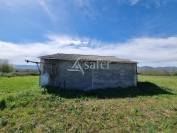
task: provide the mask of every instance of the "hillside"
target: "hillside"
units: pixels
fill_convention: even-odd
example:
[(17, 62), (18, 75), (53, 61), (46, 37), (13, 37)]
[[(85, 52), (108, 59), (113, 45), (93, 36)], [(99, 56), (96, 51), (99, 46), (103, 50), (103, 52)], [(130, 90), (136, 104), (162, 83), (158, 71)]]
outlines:
[(29, 70), (38, 70), (37, 66), (35, 65), (16, 65), (14, 66), (18, 71), (19, 69), (26, 70), (24, 69)]
[(138, 67), (138, 73), (144, 75), (158, 75), (156, 76), (165, 75), (163, 76), (167, 75), (165, 76), (173, 75), (177, 75), (177, 67), (156, 67), (145, 66), (141, 67)]
[(138, 67), (138, 71), (145, 71), (152, 70), (163, 71), (172, 72), (176, 72), (177, 71), (177, 67), (155, 67), (145, 66), (141, 66), (143, 67)]

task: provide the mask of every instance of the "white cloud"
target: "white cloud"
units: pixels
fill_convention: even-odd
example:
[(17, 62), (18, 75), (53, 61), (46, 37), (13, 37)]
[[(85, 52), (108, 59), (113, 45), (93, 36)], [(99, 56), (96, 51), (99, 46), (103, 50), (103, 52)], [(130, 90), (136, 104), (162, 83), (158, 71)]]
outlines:
[(135, 5), (139, 3), (141, 0), (129, 0), (129, 1), (131, 5)]
[(141, 5), (147, 8), (152, 7), (156, 7), (157, 8), (169, 2), (171, 2), (171, 0), (146, 0), (148, 1), (144, 0), (128, 0), (129, 3), (131, 3), (129, 4), (133, 6), (138, 5), (141, 1)]
[(90, 4), (89, 0), (74, 0), (74, 1), (77, 5), (81, 7), (90, 5)]
[(13, 11), (17, 11), (17, 10), (22, 12), (26, 10), (26, 8), (29, 8), (30, 10), (32, 9), (28, 7), (31, 7), (38, 8), (38, 7), (42, 9), (45, 14), (46, 12), (46, 14), (50, 19), (51, 20), (54, 22), (56, 22), (58, 18), (57, 17), (53, 11), (52, 10), (53, 6), (50, 5), (52, 5), (52, 1), (44, 0), (0, 0), (0, 10), (1, 8), (3, 9)]
[(81, 38), (75, 37), (62, 36), (64, 35), (61, 36), (55, 35), (48, 35), (49, 41), (49, 43), (61, 45), (59, 46), (74, 46), (87, 45), (89, 43), (89, 39), (85, 38), (79, 39)]
[(80, 13), (81, 13), (87, 16), (88, 17), (92, 18), (94, 20), (95, 18), (96, 20), (98, 16), (101, 15), (100, 11), (96, 6), (94, 2), (96, 0), (73, 0), (74, 6), (78, 8), (79, 10), (80, 8)]
[(43, 55), (58, 53), (71, 53), (88, 54), (109, 55), (113, 55), (122, 58), (126, 58), (138, 61), (141, 65), (168, 66), (177, 65), (177, 37), (159, 38), (138, 38), (130, 40), (125, 43), (118, 43), (110, 44), (99, 41), (84, 38), (80, 38), (65, 36), (50, 35), (49, 38), (50, 39), (46, 42), (32, 43), (18, 43), (6, 42), (0, 41), (0, 58), (10, 60), (12, 63), (17, 64), (25, 64), (24, 60), (27, 59), (38, 60), (37, 57)]
[(57, 18), (51, 10), (49, 6), (49, 3), (51, 3), (46, 0), (38, 0), (39, 4), (44, 11), (49, 17), (51, 20), (55, 22), (57, 19)]
[(24, 8), (24, 6), (29, 5), (27, 6), (31, 6), (36, 3), (36, 0), (0, 0), (0, 8), (5, 8), (9, 10), (18, 8), (19, 7)]

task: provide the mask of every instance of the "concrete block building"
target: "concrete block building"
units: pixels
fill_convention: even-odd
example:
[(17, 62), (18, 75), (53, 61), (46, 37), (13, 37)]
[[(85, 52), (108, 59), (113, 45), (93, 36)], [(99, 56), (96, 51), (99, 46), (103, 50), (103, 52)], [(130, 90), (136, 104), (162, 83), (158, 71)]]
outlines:
[(137, 85), (137, 62), (124, 59), (117, 58), (113, 56), (107, 56), (89, 55), (69, 54), (65, 54), (60, 53), (56, 54), (43, 56), (40, 57), (41, 63), (41, 68), (40, 83), (42, 87), (53, 87), (57, 89), (73, 89), (86, 90), (99, 89), (116, 88), (120, 87), (123, 88)]

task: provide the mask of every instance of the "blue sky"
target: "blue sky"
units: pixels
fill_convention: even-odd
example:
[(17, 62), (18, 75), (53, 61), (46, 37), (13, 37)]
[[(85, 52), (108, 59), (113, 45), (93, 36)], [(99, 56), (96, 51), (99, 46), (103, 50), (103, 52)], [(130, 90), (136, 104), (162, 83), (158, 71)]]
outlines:
[(24, 59), (28, 58), (36, 60), (38, 56), (60, 52), (69, 53), (94, 54), (109, 55), (114, 55), (123, 58), (127, 58), (138, 61), (140, 65), (163, 66), (173, 66), (177, 65), (177, 0), (24, 0), (1, 0), (0, 5), (0, 58), (4, 58), (8, 59), (15, 64), (24, 64)]

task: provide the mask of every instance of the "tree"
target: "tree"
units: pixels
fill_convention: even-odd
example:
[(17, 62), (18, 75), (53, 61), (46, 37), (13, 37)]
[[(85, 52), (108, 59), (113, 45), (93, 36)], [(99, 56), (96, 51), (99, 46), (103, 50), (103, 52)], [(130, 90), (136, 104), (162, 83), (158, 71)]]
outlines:
[(5, 73), (9, 73), (14, 71), (14, 70), (13, 66), (9, 64), (8, 60), (2, 60), (1, 58), (0, 63), (0, 72)]

